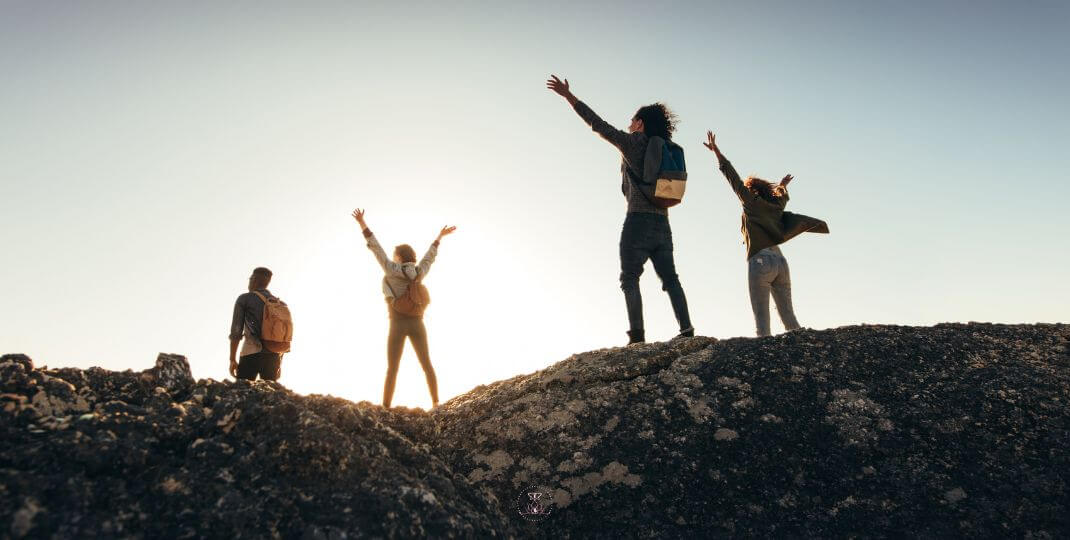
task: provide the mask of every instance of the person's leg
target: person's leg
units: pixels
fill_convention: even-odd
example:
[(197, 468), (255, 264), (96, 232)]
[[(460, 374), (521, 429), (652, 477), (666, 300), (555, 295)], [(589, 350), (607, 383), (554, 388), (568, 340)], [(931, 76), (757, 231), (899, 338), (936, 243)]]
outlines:
[(630, 342), (641, 342), (645, 340), (641, 293), (639, 287), (639, 279), (643, 271), (643, 267), (648, 257), (648, 252), (643, 244), (644, 228), (646, 224), (641, 217), (637, 217), (629, 214), (622, 229), (619, 247), (621, 268), (620, 285), (625, 297), (628, 317)]
[(260, 353), (262, 356), (259, 368), (259, 374), (261, 379), (269, 381), (277, 381), (281, 373), (281, 362), (282, 354), (265, 351)]
[(787, 260), (780, 256), (778, 263), (779, 268), (776, 277), (771, 283), (772, 295), (782, 322), (786, 330), (790, 331), (800, 328), (799, 324), (794, 313), (791, 296), (791, 290), (790, 275)]
[(664, 228), (660, 232), (660, 243), (652, 254), (651, 259), (656, 273), (662, 282), (662, 289), (667, 292), (682, 335), (694, 335), (694, 329), (690, 319), (686, 297), (676, 271), (674, 261), (673, 246), (671, 232), (666, 221)]
[(242, 356), (239, 359), (236, 378), (245, 380), (254, 381), (259, 373), (259, 353)]
[(775, 276), (775, 267), (771, 270), (770, 258), (763, 255), (755, 255), (748, 262), (748, 278), (750, 297), (755, 320), (757, 337), (770, 336), (769, 301), (771, 282)]
[(432, 400), (433, 406), (437, 406), (439, 401), (438, 397), (437, 382), (436, 375), (430, 360), (429, 348), (426, 330), (422, 320), (416, 319), (412, 324), (412, 329), (409, 337), (425, 375), (426, 380)]
[(392, 317), (390, 321), (390, 328), (387, 341), (387, 357), (388, 363), (386, 377), (383, 394), (383, 408), (389, 408), (391, 403), (404, 344), (405, 336), (400, 321)]

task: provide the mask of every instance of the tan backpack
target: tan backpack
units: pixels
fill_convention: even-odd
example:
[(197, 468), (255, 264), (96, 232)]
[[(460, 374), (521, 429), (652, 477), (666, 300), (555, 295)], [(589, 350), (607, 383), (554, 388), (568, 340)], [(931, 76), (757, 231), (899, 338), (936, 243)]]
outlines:
[(274, 297), (269, 299), (259, 292), (253, 291), (264, 303), (263, 316), (261, 324), (260, 339), (264, 348), (270, 352), (279, 353), (289, 352), (292, 339), (293, 327), (292, 317), (287, 305), (279, 299)]
[(428, 289), (422, 283), (422, 275), (410, 281), (407, 291), (399, 297), (387, 281), (387, 286), (395, 296), (392, 305), (395, 310), (402, 314), (414, 317), (421, 317), (430, 301)]

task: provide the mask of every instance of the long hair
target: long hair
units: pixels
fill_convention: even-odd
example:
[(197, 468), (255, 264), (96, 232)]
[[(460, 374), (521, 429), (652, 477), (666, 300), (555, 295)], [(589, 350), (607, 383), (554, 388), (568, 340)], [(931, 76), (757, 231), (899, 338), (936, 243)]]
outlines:
[(774, 203), (785, 194), (785, 190), (783, 186), (779, 185), (775, 185), (768, 181), (754, 176), (748, 176), (744, 182), (744, 184), (751, 192), (769, 202)]
[(403, 263), (416, 261), (416, 254), (414, 250), (410, 245), (406, 244), (401, 244), (395, 247), (395, 254), (401, 259)]
[(648, 136), (657, 136), (667, 140), (671, 139), (672, 134), (676, 129), (678, 118), (667, 106), (662, 103), (659, 102), (641, 107), (633, 117), (642, 120), (644, 126), (643, 131)]

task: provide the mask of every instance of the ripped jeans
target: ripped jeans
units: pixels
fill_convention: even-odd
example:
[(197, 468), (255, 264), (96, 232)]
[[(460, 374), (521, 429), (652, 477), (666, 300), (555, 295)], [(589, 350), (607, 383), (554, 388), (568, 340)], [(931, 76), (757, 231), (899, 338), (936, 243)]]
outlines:
[(800, 328), (792, 307), (790, 277), (788, 264), (777, 245), (759, 251), (748, 260), (748, 275), (750, 298), (755, 319), (757, 333), (759, 337), (771, 335), (770, 328), (769, 297), (772, 295), (782, 322), (786, 330), (794, 330)]

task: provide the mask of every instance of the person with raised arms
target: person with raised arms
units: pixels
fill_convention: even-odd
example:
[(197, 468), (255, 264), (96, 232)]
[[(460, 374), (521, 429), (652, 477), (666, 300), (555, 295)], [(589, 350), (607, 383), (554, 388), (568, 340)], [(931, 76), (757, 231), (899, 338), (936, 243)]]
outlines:
[(769, 298), (771, 293), (785, 329), (790, 331), (801, 328), (792, 306), (790, 276), (787, 260), (777, 246), (804, 232), (828, 233), (829, 229), (825, 221), (783, 210), (789, 199), (787, 187), (794, 177), (788, 173), (777, 185), (752, 175), (743, 181), (731, 163), (720, 151), (712, 131), (707, 131), (707, 141), (702, 143), (717, 156), (720, 170), (739, 199), (743, 208), (741, 229), (746, 247), (750, 299), (755, 320), (757, 336), (770, 336)]
[(422, 283), (436, 257), (441, 239), (455, 231), (456, 227), (451, 226), (443, 227), (423, 257), (417, 263), (415, 250), (406, 243), (395, 247), (393, 256), (389, 258), (367, 225), (364, 216), (364, 210), (357, 209), (351, 214), (360, 226), (369, 248), (384, 271), (382, 287), (387, 305), (390, 323), (387, 344), (387, 370), (383, 394), (383, 407), (390, 408), (405, 340), (410, 340), (423, 370), (432, 400), (432, 407), (437, 407), (439, 402), (436, 375), (430, 360), (427, 333), (423, 320), (423, 314), (430, 300), (426, 288)]

